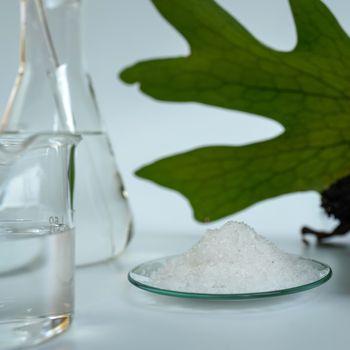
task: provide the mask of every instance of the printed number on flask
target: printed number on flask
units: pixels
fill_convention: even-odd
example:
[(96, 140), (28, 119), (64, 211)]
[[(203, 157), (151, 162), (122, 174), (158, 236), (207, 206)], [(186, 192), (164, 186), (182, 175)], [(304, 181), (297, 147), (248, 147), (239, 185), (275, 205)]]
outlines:
[(64, 220), (62, 216), (61, 218), (57, 216), (50, 216), (49, 219), (49, 224), (52, 225), (60, 225), (64, 224)]

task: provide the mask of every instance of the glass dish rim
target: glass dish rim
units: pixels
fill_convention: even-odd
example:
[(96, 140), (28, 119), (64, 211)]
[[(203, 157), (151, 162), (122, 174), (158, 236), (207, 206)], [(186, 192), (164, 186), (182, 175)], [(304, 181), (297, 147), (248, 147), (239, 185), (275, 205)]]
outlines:
[(131, 276), (136, 273), (134, 271), (146, 265), (157, 263), (176, 256), (177, 255), (173, 255), (147, 261), (132, 268), (128, 273), (127, 277), (129, 282), (136, 287), (149, 292), (161, 295), (170, 296), (180, 298), (211, 300), (239, 300), (258, 299), (270, 297), (282, 296), (306, 291), (317, 287), (327, 282), (332, 277), (333, 273), (332, 268), (327, 264), (314, 259), (301, 257), (301, 258), (312, 262), (322, 266), (324, 269), (328, 269), (328, 273), (319, 279), (315, 281), (305, 284), (299, 286), (276, 290), (260, 292), (226, 294), (202, 293), (198, 293), (179, 291), (155, 287), (139, 281)]

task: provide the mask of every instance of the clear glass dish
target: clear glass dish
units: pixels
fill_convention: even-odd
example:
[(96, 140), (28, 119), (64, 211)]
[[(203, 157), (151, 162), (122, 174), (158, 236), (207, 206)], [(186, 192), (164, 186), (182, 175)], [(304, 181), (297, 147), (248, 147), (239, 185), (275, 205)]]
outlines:
[(164, 289), (159, 288), (152, 283), (151, 274), (162, 266), (168, 259), (172, 259), (174, 257), (166, 257), (150, 261), (137, 266), (129, 272), (128, 277), (129, 282), (139, 288), (153, 293), (176, 297), (197, 299), (226, 300), (234, 300), (255, 299), (269, 297), (286, 295), (301, 292), (320, 286), (329, 280), (333, 274), (330, 266), (315, 260), (303, 258), (310, 263), (310, 267), (314, 269), (318, 272), (319, 278), (309, 283), (290, 288), (268, 291), (247, 293), (229, 294), (218, 294), (196, 293)]

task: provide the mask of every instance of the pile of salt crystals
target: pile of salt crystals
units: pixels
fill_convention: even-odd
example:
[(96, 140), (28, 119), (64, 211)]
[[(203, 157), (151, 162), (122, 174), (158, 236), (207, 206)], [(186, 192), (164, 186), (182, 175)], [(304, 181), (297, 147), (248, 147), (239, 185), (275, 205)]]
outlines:
[(300, 257), (283, 252), (272, 243), (257, 233), (250, 227), (243, 223), (230, 221), (219, 229), (208, 230), (202, 238), (188, 251), (183, 254), (171, 258), (161, 267), (150, 275), (152, 285), (159, 288), (186, 292), (214, 294), (212, 293), (227, 294), (260, 292), (284, 289), (298, 286), (318, 280), (320, 276), (318, 271), (312, 267), (310, 262)]

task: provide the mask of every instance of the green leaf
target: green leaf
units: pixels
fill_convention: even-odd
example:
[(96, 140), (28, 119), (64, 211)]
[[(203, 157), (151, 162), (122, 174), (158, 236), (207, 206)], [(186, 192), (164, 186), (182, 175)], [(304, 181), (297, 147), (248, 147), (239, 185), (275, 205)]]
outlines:
[(192, 53), (187, 57), (171, 58), (141, 62), (123, 71), (120, 78), (128, 83), (139, 83), (143, 92), (159, 100), (186, 102), (192, 101), (266, 116), (282, 124), (285, 129), (283, 134), (272, 140), (239, 147), (221, 146), (206, 147), (160, 160), (137, 171), (137, 175), (178, 191), (189, 199), (194, 209), (196, 218), (201, 221), (215, 220), (243, 209), (257, 202), (291, 192), (313, 190), (322, 191), (339, 178), (350, 174), (350, 75), (350, 40), (326, 6), (319, 0), (289, 0), (297, 29), (298, 43), (291, 52), (279, 52), (265, 46), (257, 40), (240, 24), (212, 0), (152, 0), (160, 13), (183, 35), (190, 45)]

